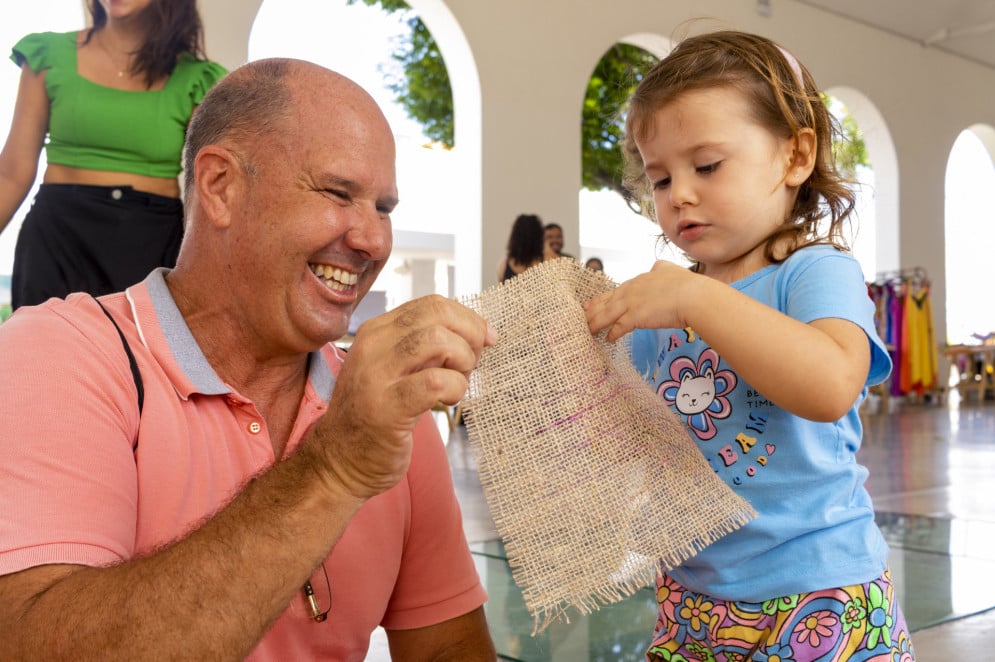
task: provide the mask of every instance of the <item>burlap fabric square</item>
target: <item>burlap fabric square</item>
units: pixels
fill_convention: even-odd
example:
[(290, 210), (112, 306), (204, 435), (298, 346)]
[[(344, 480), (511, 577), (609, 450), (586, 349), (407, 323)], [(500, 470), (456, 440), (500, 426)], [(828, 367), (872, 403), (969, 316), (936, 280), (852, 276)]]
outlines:
[(585, 613), (624, 598), (654, 580), (659, 563), (668, 569), (690, 558), (707, 545), (756, 517), (753, 509), (718, 478), (687, 433), (684, 426), (632, 367), (627, 341), (610, 344), (588, 332), (582, 302), (616, 285), (602, 273), (590, 271), (570, 258), (544, 262), (518, 276), (462, 301), (489, 321), (501, 336), (495, 345), (484, 350), (477, 368), (472, 373), (463, 407), (470, 444), (477, 461), (485, 498), (506, 550), (513, 577), (535, 622), (534, 635), (559, 618), (569, 619), (568, 607)]

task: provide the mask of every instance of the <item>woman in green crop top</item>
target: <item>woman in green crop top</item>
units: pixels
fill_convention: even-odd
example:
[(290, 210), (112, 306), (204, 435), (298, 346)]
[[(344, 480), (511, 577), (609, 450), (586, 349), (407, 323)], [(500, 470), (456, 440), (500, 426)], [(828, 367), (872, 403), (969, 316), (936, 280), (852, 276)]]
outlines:
[(11, 300), (15, 309), (80, 290), (98, 295), (120, 290), (143, 279), (153, 268), (174, 265), (182, 235), (182, 208), (178, 178), (185, 130), (194, 109), (211, 86), (227, 72), (222, 66), (204, 59), (202, 25), (194, 0), (87, 0), (93, 28), (69, 33), (34, 33), (15, 44), (11, 58), (22, 70), (12, 126), (0, 158), (0, 232), (7, 226), (35, 181), (39, 153), (44, 147), (48, 161), (42, 183), (17, 237)]

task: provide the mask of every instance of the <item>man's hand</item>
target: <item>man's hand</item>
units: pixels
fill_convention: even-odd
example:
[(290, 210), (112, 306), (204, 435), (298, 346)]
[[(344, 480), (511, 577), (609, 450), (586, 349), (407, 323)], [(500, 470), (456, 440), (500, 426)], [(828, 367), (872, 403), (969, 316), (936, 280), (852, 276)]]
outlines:
[(483, 347), (494, 343), (497, 333), (476, 313), (456, 302), (434, 295), (412, 301), (365, 323), (360, 327), (336, 381), (328, 412), (306, 442), (334, 483), (356, 499), (365, 500), (388, 489), (401, 480), (407, 470), (411, 455), (412, 431), (419, 417), (438, 402), (456, 404), (466, 392), (468, 376), (477, 363)]

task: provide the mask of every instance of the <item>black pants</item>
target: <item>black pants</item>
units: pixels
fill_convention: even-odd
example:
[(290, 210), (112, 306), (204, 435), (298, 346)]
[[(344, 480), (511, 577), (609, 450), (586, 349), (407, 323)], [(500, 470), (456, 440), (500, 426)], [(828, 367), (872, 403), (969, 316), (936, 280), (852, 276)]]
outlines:
[(52, 297), (64, 297), (72, 292), (82, 291), (96, 296), (122, 290), (142, 280), (152, 270), (161, 266), (174, 267), (182, 237), (182, 205), (181, 200), (138, 191), (126, 186), (112, 187), (65, 184), (42, 184), (20, 229), (15, 249), (12, 283), (12, 307), (38, 304)]

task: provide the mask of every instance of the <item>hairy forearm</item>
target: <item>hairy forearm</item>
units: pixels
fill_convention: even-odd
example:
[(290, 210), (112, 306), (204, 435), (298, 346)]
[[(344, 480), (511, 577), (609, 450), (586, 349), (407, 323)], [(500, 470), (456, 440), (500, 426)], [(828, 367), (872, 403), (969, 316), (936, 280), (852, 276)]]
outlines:
[(248, 654), (341, 535), (362, 502), (345, 495), (335, 496), (313, 467), (306, 453), (300, 452), (249, 482), (239, 496), (189, 535), (149, 555), (108, 568), (81, 568), (52, 584), (15, 612), (10, 601), (22, 588), (4, 578), (0, 588), (0, 601), (4, 601), (0, 659), (98, 659), (102, 660), (185, 659), (239, 660)]

